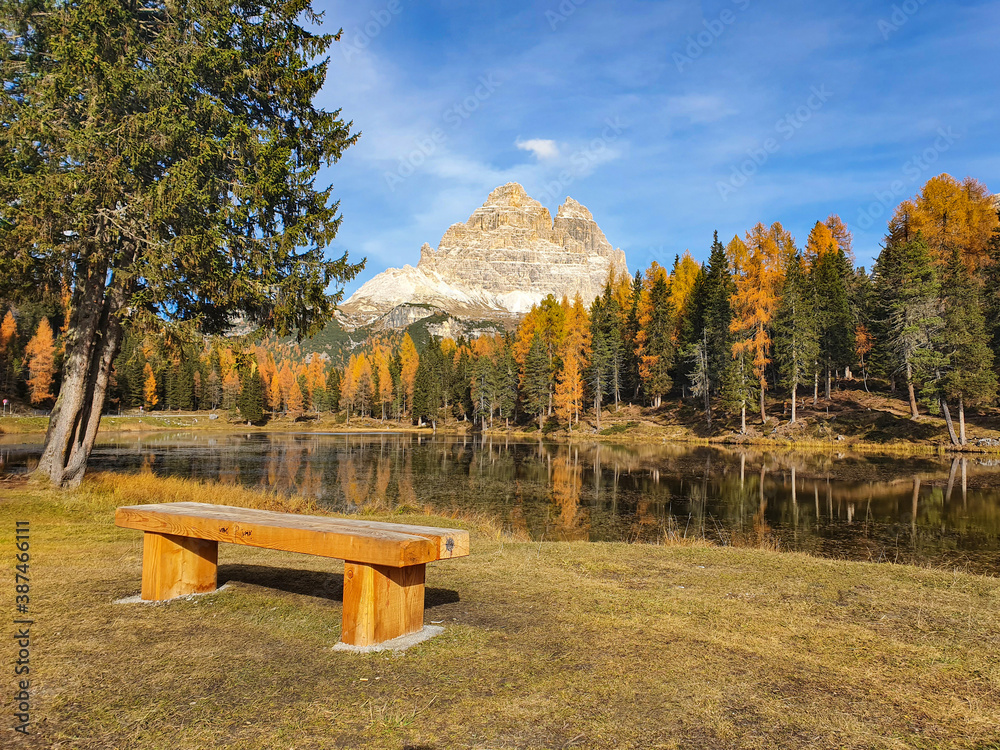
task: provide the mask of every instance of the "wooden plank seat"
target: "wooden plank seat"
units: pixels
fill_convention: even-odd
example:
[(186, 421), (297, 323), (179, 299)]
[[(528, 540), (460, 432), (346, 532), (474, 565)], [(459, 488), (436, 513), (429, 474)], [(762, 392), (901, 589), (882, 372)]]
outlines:
[(115, 518), (116, 526), (144, 531), (141, 599), (157, 602), (184, 595), (214, 591), (217, 587), (218, 542), (223, 542), (344, 559), (344, 578), (342, 642), (356, 646), (373, 645), (423, 629), (425, 563), (469, 555), (469, 532), (462, 530), (303, 515), (191, 502), (180, 502), (118, 507)]

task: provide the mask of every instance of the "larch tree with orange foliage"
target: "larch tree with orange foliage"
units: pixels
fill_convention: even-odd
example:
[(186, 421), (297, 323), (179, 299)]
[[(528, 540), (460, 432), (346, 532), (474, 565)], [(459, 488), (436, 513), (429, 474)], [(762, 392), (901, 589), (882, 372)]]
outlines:
[(828, 253), (834, 253), (841, 247), (833, 232), (827, 224), (817, 221), (809, 233), (803, 255), (808, 270), (814, 268), (820, 257)]
[(40, 321), (35, 334), (26, 346), (25, 353), (27, 359), (29, 375), (28, 384), (30, 401), (34, 404), (39, 404), (53, 398), (52, 387), (55, 371), (55, 346), (52, 328), (47, 318), (43, 317)]
[(157, 383), (151, 365), (147, 362), (144, 368), (144, 376), (143, 397), (145, 410), (149, 410), (156, 406), (158, 400)]
[[(673, 315), (678, 327), (687, 311), (696, 282), (702, 267), (694, 260), (689, 251), (685, 250), (684, 255), (676, 259), (670, 276), (669, 297)], [(675, 342), (678, 336), (675, 332)]]
[(578, 423), (584, 396), (584, 374), (586, 354), (590, 346), (590, 322), (581, 298), (578, 293), (565, 315), (560, 356), (562, 367), (558, 375), (554, 395), (556, 416), (563, 422), (569, 425)]
[(393, 381), (390, 364), (391, 358), (391, 352), (388, 346), (384, 344), (378, 344), (373, 349), (372, 356), (373, 362), (372, 367), (373, 379), (377, 381), (377, 387), (373, 396), (374, 403), (378, 406), (383, 422), (386, 418), (386, 409), (391, 405), (393, 398)]
[(279, 374), (276, 370), (271, 377), (268, 390), (268, 402), (273, 415), (281, 410), (282, 402), (281, 386)]
[(0, 388), (7, 389), (11, 387), (11, 376), (13, 369), (13, 362), (15, 354), (16, 336), (17, 331), (15, 319), (12, 312), (8, 310), (0, 326)]
[(403, 413), (410, 413), (412, 410), (414, 390), (416, 381), (417, 370), (419, 366), (419, 356), (412, 338), (407, 332), (403, 337), (400, 347), (400, 386), (402, 390), (402, 409)]
[(735, 237), (726, 250), (734, 271), (735, 291), (732, 300), (733, 318), (729, 328), (735, 339), (733, 345), (734, 357), (741, 354), (748, 360), (758, 384), (760, 413), (763, 424), (767, 422), (764, 395), (767, 388), (766, 369), (770, 363), (771, 343), (770, 329), (780, 301), (780, 290), (784, 280), (783, 270), (795, 253), (794, 240), (777, 221), (769, 229), (760, 223), (746, 233), (746, 243)]
[(890, 222), (890, 239), (904, 243), (915, 239), (918, 233), (922, 234), (938, 269), (943, 270), (951, 260), (952, 249), (956, 249), (970, 271), (975, 271), (989, 263), (988, 247), (992, 233), (998, 225), (997, 207), (991, 193), (985, 184), (970, 177), (960, 181), (945, 173), (927, 180), (917, 197), (899, 204)]

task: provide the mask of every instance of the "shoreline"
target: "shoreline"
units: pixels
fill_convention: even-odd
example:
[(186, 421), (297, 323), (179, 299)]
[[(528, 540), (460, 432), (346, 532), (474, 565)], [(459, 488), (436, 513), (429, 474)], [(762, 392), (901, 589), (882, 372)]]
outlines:
[[(595, 443), (614, 445), (668, 445), (701, 446), (732, 449), (770, 449), (786, 452), (878, 454), (903, 457), (910, 456), (983, 455), (1000, 454), (1000, 439), (988, 437), (997, 444), (954, 446), (947, 442), (909, 441), (899, 439), (888, 442), (875, 442), (843, 435), (833, 438), (808, 437), (801, 440), (778, 434), (768, 435), (730, 433), (706, 436), (696, 434), (689, 428), (673, 424), (636, 424), (631, 420), (607, 420), (612, 431), (605, 430), (526, 430), (521, 426), (475, 429), (473, 422), (450, 421), (435, 428), (368, 418), (355, 418), (348, 424), (336, 418), (323, 417), (291, 421), (281, 417), (254, 426), (221, 417), (209, 419), (210, 411), (201, 413), (106, 416), (102, 418), (99, 434), (148, 433), (183, 431), (228, 434), (246, 433), (357, 434), (406, 434), (422, 436), (445, 435), (572, 444)], [(37, 436), (44, 440), (48, 417), (7, 416), (0, 418), (0, 437)]]

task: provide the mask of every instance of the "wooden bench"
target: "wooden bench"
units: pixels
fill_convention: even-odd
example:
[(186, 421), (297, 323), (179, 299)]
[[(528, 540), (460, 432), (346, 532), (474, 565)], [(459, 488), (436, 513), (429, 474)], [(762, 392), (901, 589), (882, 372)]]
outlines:
[(309, 554), (345, 560), (341, 641), (352, 646), (370, 646), (423, 629), (425, 567), (427, 562), (469, 555), (468, 531), (348, 519), (301, 515), (190, 502), (119, 507), (114, 522), (120, 527), (142, 530), (144, 534), (141, 600), (160, 601), (186, 595), (214, 591), (217, 587), (218, 542), (225, 542)]

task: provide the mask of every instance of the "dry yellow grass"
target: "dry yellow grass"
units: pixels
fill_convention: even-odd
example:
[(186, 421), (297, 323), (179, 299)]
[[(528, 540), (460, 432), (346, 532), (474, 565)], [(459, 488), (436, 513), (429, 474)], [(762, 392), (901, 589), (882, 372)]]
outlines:
[[(1000, 748), (1000, 580), (916, 568), (815, 559), (804, 555), (728, 547), (516, 542), (473, 530), (472, 556), (429, 566), (427, 621), (444, 621), (445, 634), (403, 654), (349, 655), (329, 649), (339, 636), (342, 581), (336, 561), (224, 544), (220, 551), (220, 578), (230, 584), (225, 592), (163, 605), (117, 605), (113, 601), (138, 591), (142, 535), (111, 525), (116, 504), (193, 498), (272, 508), (280, 499), (228, 486), (104, 476), (67, 495), (27, 484), (0, 483), (0, 550), (12, 550), (14, 519), (31, 520), (33, 602), (37, 602), (32, 678), (37, 737), (27, 744), (4, 727), (0, 746), (99, 748), (590, 748)], [(454, 520), (388, 512), (389, 520), (452, 525)], [(0, 658), (10, 664), (12, 643), (6, 638)]]

